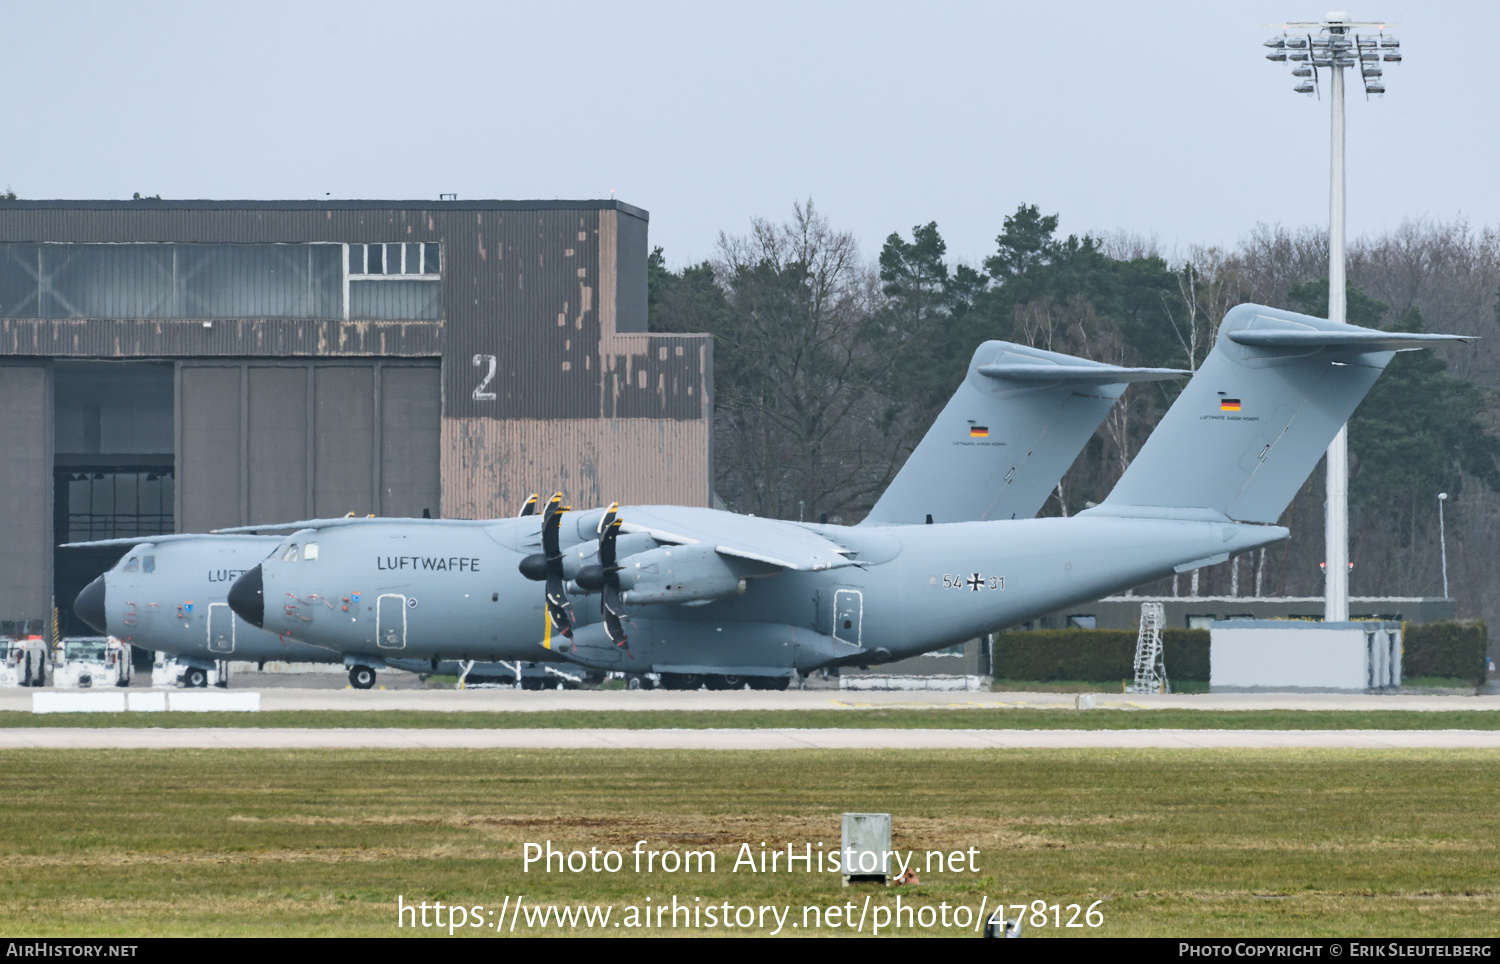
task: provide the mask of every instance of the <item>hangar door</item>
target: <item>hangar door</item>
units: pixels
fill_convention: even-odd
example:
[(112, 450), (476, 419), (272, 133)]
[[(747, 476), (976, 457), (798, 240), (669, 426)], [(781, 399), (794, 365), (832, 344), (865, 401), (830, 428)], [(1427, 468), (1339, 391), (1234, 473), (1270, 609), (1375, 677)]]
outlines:
[(0, 363), (0, 510), (5, 521), (5, 560), (0, 563), (0, 632), (9, 635), (42, 634), (51, 610), (52, 505), (51, 498), (52, 421), (51, 372), (48, 364)]
[(219, 527), (355, 515), (439, 516), (440, 370), (437, 361), (203, 361), (179, 361), (177, 377), (177, 517), (180, 532), (198, 532)]

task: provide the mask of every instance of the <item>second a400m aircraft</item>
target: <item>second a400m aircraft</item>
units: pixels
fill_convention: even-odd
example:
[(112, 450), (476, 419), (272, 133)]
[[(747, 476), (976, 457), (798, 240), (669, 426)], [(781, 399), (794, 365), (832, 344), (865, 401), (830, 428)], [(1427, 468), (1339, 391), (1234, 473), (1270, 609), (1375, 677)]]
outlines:
[[(955, 517), (982, 521), (944, 522), (945, 498), (992, 506), (1003, 499), (1009, 477), (965, 478), (960, 467), (988, 426), (963, 414), (964, 406), (1055, 374), (1013, 359), (986, 363), (982, 345), (962, 390), (912, 458), (931, 445), (951, 451), (948, 477), (930, 475), (931, 507), (914, 518), (922, 499), (888, 492), (861, 526), (847, 527), (794, 523), (697, 508), (646, 506), (563, 514), (556, 500), (545, 514), (467, 530), (440, 526), (332, 526), (300, 531), (234, 584), (228, 601), (242, 617), (273, 632), (353, 652), (365, 647), (405, 655), (444, 625), (466, 624), (467, 658), (482, 658), (517, 644), (594, 669), (661, 673), (667, 685), (715, 680), (771, 687), (820, 667), (875, 664), (922, 653), (1172, 573), (1209, 565), (1287, 537), (1278, 517), (1395, 352), (1456, 337), (1382, 332), (1255, 305), (1241, 305), (1226, 315), (1214, 348), (1104, 503), (1070, 518), (1016, 519), (969, 511)], [(514, 593), (527, 577), (532, 581), (533, 605), (517, 605)], [(577, 597), (595, 593), (603, 605), (585, 607)], [(556, 636), (543, 632), (543, 606)]]

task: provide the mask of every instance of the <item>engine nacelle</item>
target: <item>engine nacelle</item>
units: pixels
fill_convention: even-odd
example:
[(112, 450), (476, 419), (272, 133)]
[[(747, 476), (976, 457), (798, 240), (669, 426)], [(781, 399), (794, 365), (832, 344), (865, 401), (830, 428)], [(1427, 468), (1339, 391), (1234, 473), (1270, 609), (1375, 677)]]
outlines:
[(763, 568), (743, 560), (726, 558), (709, 545), (666, 546), (624, 558), (619, 575), (623, 601), (628, 605), (689, 602), (745, 592), (746, 578), (767, 573), (752, 570)]

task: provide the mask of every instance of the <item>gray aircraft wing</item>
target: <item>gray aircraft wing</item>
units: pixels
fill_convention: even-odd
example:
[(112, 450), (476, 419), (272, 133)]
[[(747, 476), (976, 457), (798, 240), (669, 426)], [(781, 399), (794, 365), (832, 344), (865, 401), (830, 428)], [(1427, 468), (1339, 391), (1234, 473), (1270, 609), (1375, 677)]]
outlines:
[[(660, 506), (631, 506), (618, 509), (620, 539), (645, 536), (650, 547), (621, 556), (616, 567), (613, 547), (600, 560), (608, 570), (593, 577), (594, 587), (620, 593), (624, 604), (696, 603), (724, 596), (744, 594), (748, 580), (775, 576), (783, 571), (818, 572), (859, 564), (851, 550), (799, 523), (745, 516), (704, 508)], [(581, 541), (599, 537), (601, 517), (611, 523), (617, 518), (608, 510), (594, 510), (573, 514), (570, 523)], [(591, 581), (580, 573), (578, 584)]]
[[(184, 533), (129, 537), (100, 540), (66, 543), (59, 545), (64, 548), (122, 547), (149, 544), (165, 544), (201, 540), (209, 537), (199, 533)], [(279, 541), (279, 536), (265, 536), (265, 540), (273, 543)], [(238, 530), (220, 530), (226, 533), (236, 532)]]
[(379, 517), (339, 517), (327, 519), (314, 519), (222, 528), (211, 530), (212, 534), (250, 534), (268, 532), (288, 532), (303, 529), (317, 529), (378, 524), (385, 525), (409, 523), (414, 525), (467, 527), (493, 525), (496, 520), (440, 519)]
[(1191, 373), (1172, 369), (1120, 367), (1002, 341), (989, 341), (977, 348), (965, 379), (861, 526), (1033, 518), (1128, 384), (1186, 377)]
[[(719, 555), (795, 571), (819, 571), (854, 564), (848, 557), (849, 551), (837, 543), (797, 523), (750, 516), (742, 516), (706, 508), (666, 506), (629, 506), (620, 509), (622, 533), (643, 533), (664, 546), (707, 547)], [(593, 538), (603, 509), (577, 513), (575, 522), (580, 538)]]

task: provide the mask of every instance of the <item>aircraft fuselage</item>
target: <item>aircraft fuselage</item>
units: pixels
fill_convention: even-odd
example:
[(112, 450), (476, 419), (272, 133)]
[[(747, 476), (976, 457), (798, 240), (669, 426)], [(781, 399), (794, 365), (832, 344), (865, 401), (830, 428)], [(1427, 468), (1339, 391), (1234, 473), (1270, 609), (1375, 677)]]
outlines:
[[(545, 649), (543, 587), (519, 574), (520, 561), (540, 546), (537, 518), (510, 519), (473, 527), (436, 527), (413, 522), (333, 528), (291, 536), (261, 566), (265, 629), (343, 652), (386, 657), (509, 660), (567, 659), (596, 669), (736, 673), (772, 676), (837, 664), (881, 662), (926, 652), (1169, 574), (1176, 567), (1254, 548), (1288, 536), (1281, 527), (1215, 522), (1110, 517), (1086, 514), (1072, 518), (884, 527), (802, 527), (855, 547), (839, 565), (818, 571), (779, 570), (743, 580), (744, 589), (694, 604), (634, 605), (627, 646), (614, 646), (600, 621), (597, 594), (572, 597), (578, 622), (572, 642), (554, 634)], [(586, 562), (595, 510), (565, 525), (564, 551)], [(308, 542), (317, 544), (315, 561), (302, 558)], [(656, 517), (685, 510), (649, 506)]]

